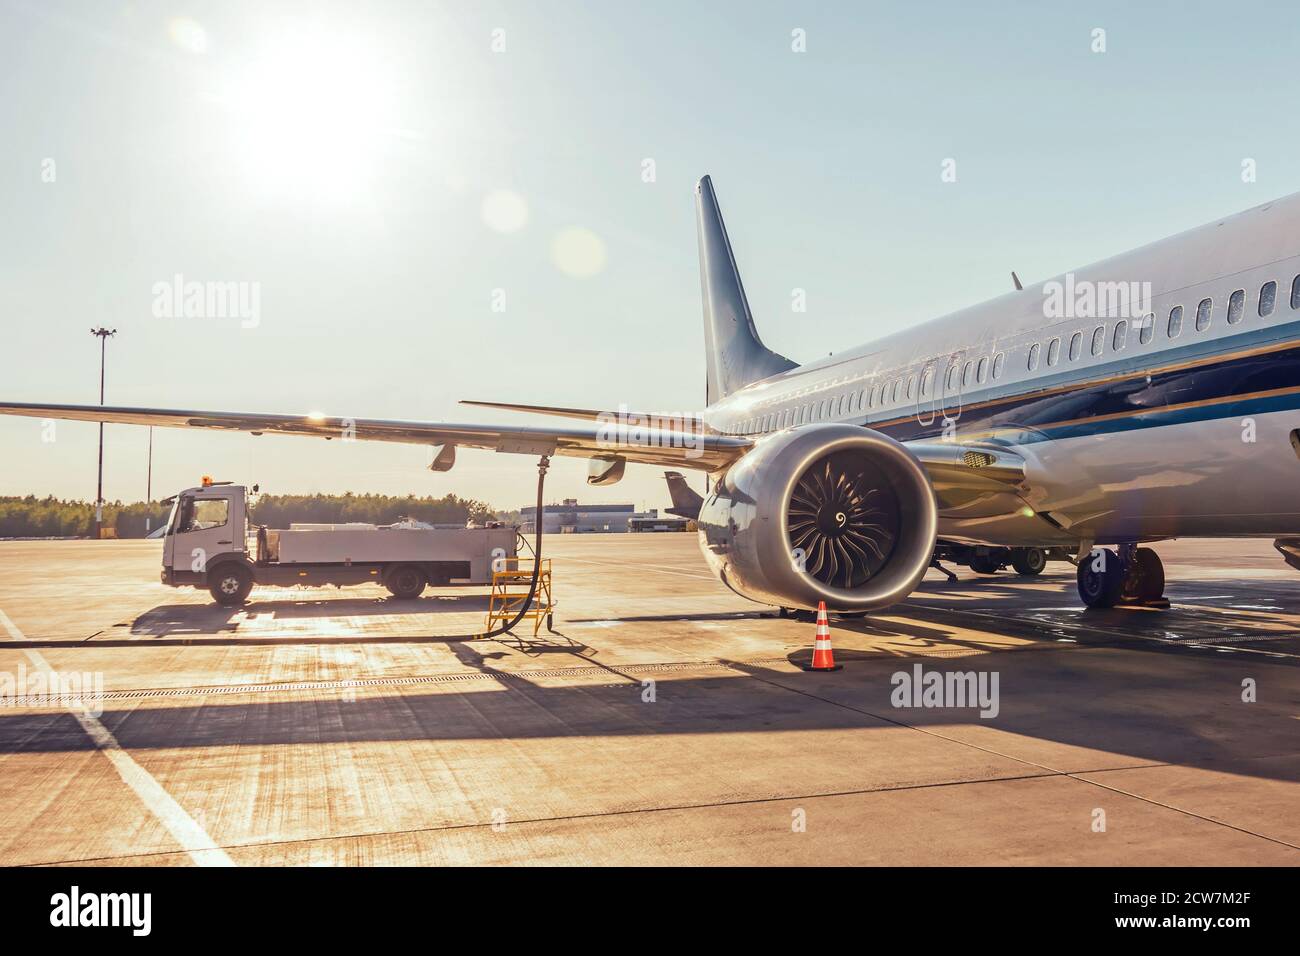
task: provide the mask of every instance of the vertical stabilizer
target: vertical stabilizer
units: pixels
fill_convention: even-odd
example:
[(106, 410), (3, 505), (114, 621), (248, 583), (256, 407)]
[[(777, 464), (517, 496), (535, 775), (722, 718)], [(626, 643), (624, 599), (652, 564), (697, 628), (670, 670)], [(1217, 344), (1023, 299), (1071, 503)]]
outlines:
[(751, 383), (796, 367), (797, 363), (767, 349), (757, 334), (710, 178), (706, 175), (698, 183), (696, 189), (697, 218), (707, 365), (707, 402), (712, 403)]
[(664, 474), (668, 487), (673, 506), (665, 510), (670, 514), (694, 520), (698, 518), (704, 499), (688, 485), (685, 478), (680, 472), (666, 470)]

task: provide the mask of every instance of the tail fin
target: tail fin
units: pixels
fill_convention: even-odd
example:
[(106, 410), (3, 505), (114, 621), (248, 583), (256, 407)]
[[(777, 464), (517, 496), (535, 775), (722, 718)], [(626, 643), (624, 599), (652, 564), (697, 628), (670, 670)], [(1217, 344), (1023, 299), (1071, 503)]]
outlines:
[(664, 474), (672, 501), (673, 507), (666, 509), (666, 513), (693, 520), (697, 519), (704, 500), (701, 496), (690, 487), (681, 473), (667, 470)]
[(706, 174), (696, 186), (697, 220), (705, 333), (707, 372), (707, 402), (712, 403), (753, 382), (795, 367), (796, 363), (767, 349), (757, 334), (710, 178)]

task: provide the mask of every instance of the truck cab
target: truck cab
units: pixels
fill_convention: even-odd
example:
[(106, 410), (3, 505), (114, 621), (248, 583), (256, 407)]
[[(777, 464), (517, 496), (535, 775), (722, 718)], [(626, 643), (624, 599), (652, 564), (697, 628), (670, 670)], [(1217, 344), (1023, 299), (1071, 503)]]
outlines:
[(208, 573), (226, 567), (227, 580), (221, 583), (223, 592), (241, 602), (251, 590), (254, 580), (248, 538), (246, 488), (226, 482), (217, 483), (205, 478), (200, 486), (186, 489), (175, 496), (164, 539), (162, 583), (172, 586), (212, 587), (215, 582)]
[(218, 603), (233, 607), (244, 603), (254, 586), (305, 587), (380, 584), (398, 599), (416, 599), (427, 587), (492, 584), (494, 573), (517, 568), (517, 529), (512, 526), (467, 527), (458, 525), (429, 525), (407, 519), (385, 526), (360, 523), (338, 524), (293, 524), (287, 529), (249, 528), (247, 488), (205, 477), (200, 485), (174, 495), (164, 541), (161, 581), (168, 586), (206, 587)]

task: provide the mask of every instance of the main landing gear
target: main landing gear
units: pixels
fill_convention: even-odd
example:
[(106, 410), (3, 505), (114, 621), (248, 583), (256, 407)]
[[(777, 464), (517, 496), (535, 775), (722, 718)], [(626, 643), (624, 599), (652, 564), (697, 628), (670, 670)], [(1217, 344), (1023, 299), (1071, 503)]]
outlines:
[(1164, 597), (1165, 578), (1162, 562), (1154, 550), (1133, 544), (1119, 545), (1117, 550), (1095, 548), (1081, 556), (1077, 566), (1077, 578), (1079, 595), (1088, 608), (1109, 608), (1117, 605), (1165, 608), (1170, 604)]

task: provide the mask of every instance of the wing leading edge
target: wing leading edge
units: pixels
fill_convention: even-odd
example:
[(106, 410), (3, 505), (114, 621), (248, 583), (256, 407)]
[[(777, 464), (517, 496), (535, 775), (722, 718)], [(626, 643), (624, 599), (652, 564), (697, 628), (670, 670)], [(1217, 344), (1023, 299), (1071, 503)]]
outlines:
[(49, 419), (248, 432), (256, 435), (269, 433), (330, 439), (339, 438), (412, 444), (457, 446), (511, 453), (608, 459), (620, 457), (630, 462), (669, 466), (713, 472), (728, 467), (753, 446), (747, 438), (610, 423), (592, 427), (545, 428), (532, 426), (500, 426), (337, 417), (100, 406), (12, 403), (0, 403), (0, 414)]

